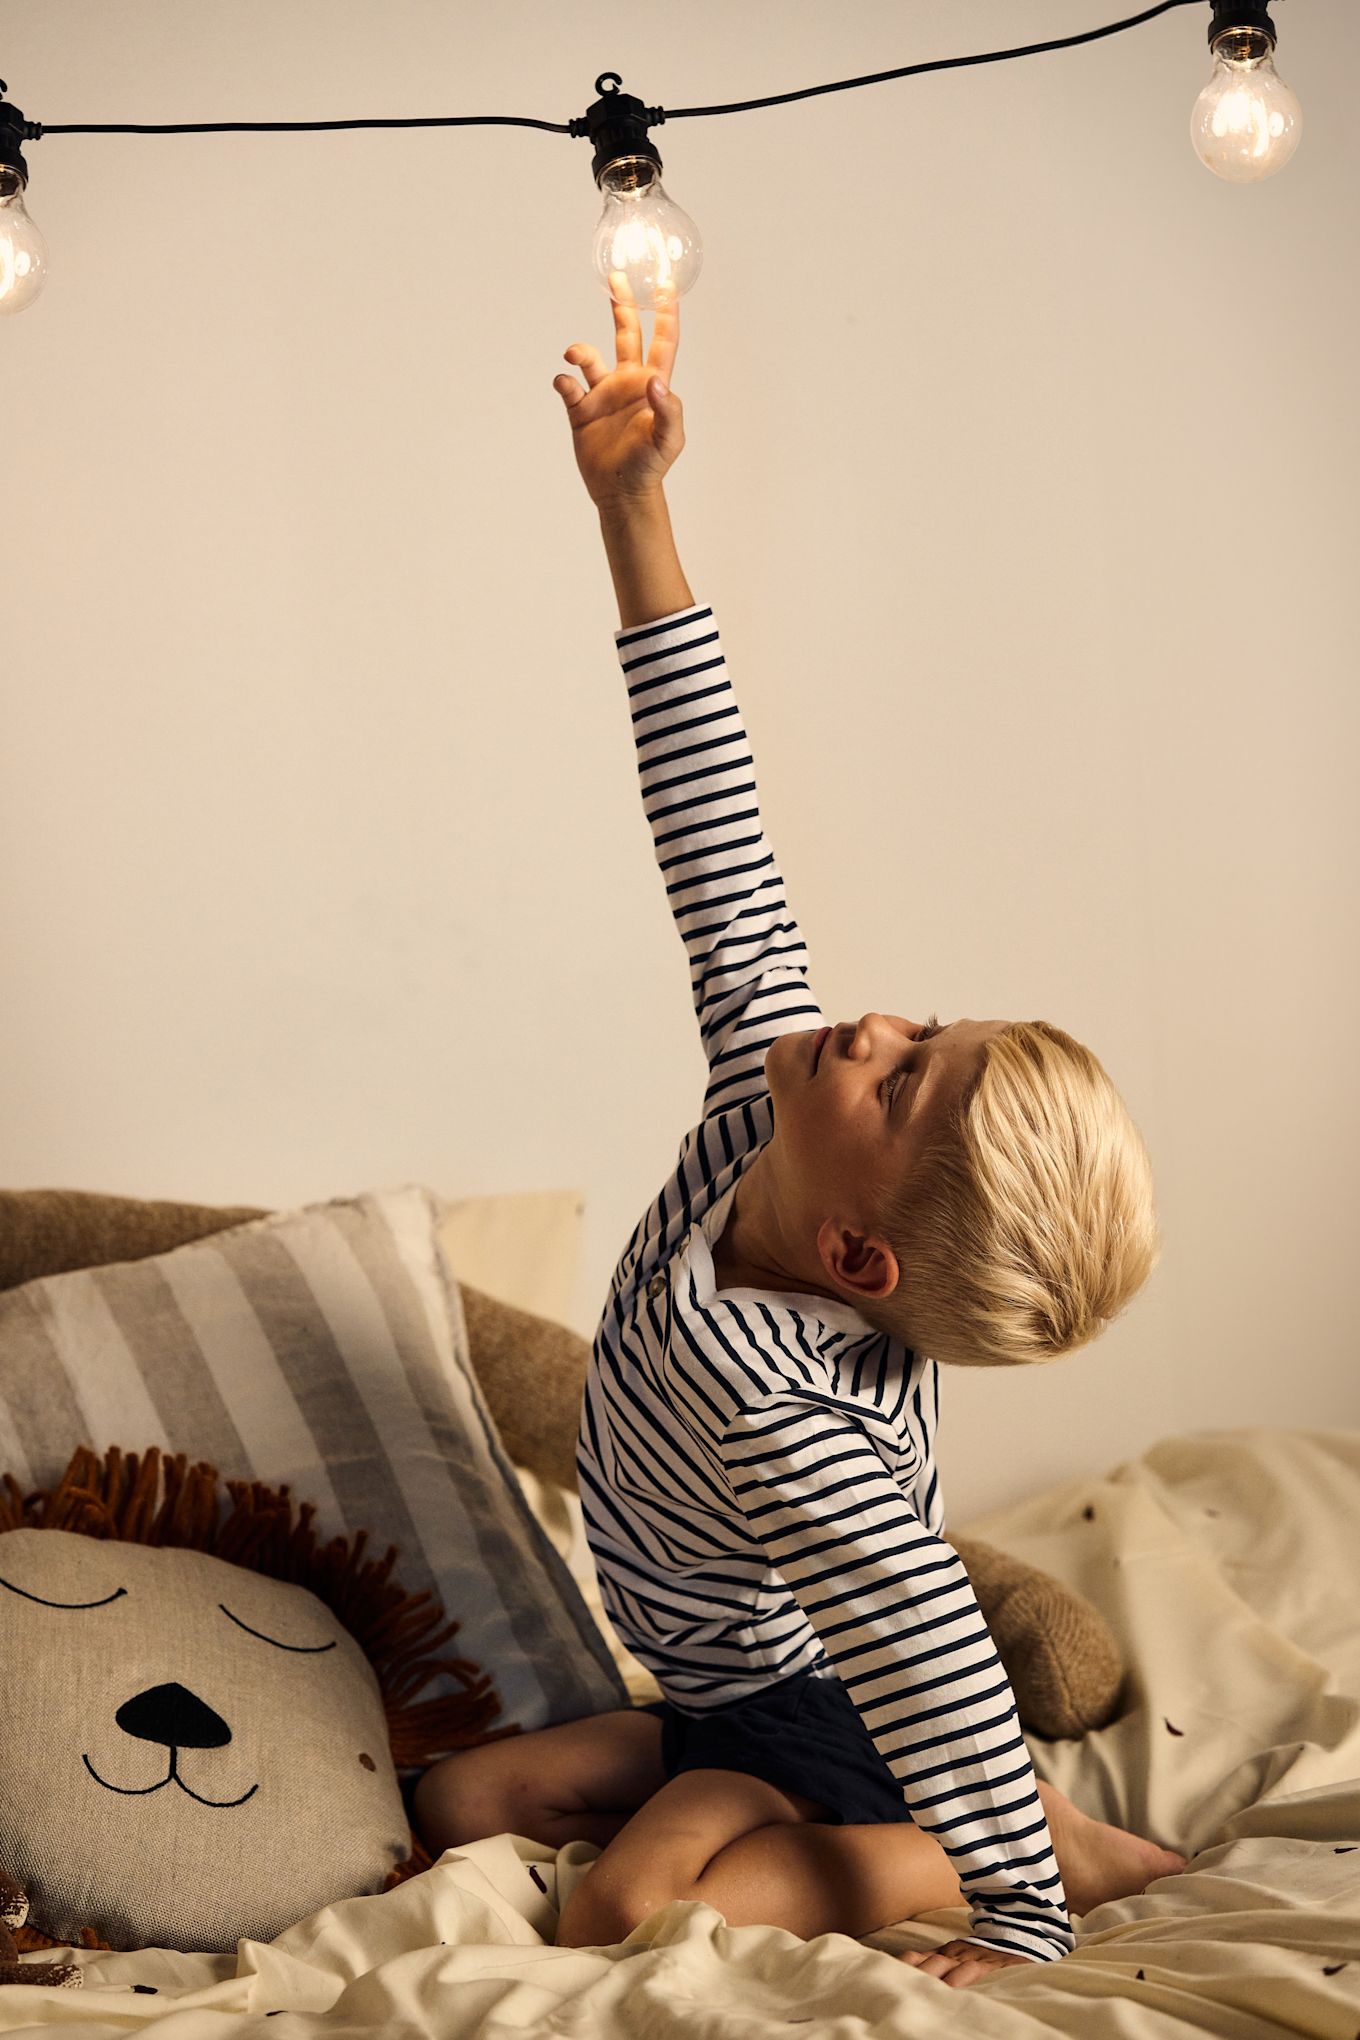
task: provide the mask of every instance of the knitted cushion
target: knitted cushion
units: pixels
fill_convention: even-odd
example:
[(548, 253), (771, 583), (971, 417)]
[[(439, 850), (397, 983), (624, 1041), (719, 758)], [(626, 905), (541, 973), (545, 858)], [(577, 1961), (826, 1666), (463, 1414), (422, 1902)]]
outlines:
[(1093, 1602), (1038, 1568), (978, 1539), (948, 1538), (964, 1565), (1013, 1690), (1022, 1728), (1047, 1740), (1074, 1739), (1108, 1724), (1117, 1714), (1124, 1673), (1123, 1659), (1112, 1630)]

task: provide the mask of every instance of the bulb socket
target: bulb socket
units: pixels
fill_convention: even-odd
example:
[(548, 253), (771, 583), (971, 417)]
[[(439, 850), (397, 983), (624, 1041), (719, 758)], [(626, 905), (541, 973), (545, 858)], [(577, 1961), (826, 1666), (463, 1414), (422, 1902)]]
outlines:
[(0, 80), (0, 194), (6, 194), (11, 180), (7, 173), (17, 177), (21, 188), (26, 187), (28, 180), (28, 168), (22, 153), (21, 143), (30, 137), (30, 128), (21, 111), (3, 98), (5, 84)]
[(1222, 36), (1238, 31), (1250, 36), (1265, 34), (1273, 51), (1277, 41), (1277, 33), (1265, 0), (1210, 0), (1211, 16), (1207, 38), (1211, 49)]
[(0, 196), (8, 197), (16, 176), (20, 193), (29, 182), (29, 169), (19, 144), (25, 141), (36, 141), (43, 131), (36, 129), (31, 120), (25, 120), (17, 106), (11, 106), (4, 95), (10, 89), (0, 77)]
[(572, 132), (586, 134), (594, 146), (592, 173), (597, 186), (610, 164), (622, 157), (646, 157), (656, 164), (658, 173), (663, 166), (659, 152), (647, 137), (647, 129), (654, 119), (665, 119), (661, 109), (649, 109), (637, 97), (622, 92), (620, 74), (606, 73), (596, 79), (595, 88), (600, 97), (589, 107), (582, 121), (571, 123)]

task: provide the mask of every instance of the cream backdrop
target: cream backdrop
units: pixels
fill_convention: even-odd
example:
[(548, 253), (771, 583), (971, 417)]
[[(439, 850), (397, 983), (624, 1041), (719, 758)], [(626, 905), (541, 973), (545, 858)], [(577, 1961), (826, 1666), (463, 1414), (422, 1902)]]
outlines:
[[(1103, 1341), (1049, 1371), (945, 1375), (941, 1466), (954, 1521), (1196, 1428), (1357, 1422), (1354, 1308), (1357, 398), (1360, 11), (1343, 0), (1278, 0), (1279, 67), (1305, 108), (1294, 163), (1257, 188), (1219, 183), (1190, 151), (1189, 110), (1209, 71), (1206, 3), (1083, 47), (655, 128), (667, 185), (706, 245), (675, 368), (689, 439), (667, 493), (690, 587), (715, 609), (759, 767), (763, 811), (828, 1013), (1050, 1018), (1091, 1044), (1123, 1091), (1154, 1152), (1166, 1252), (1149, 1286)], [(704, 1076), (685, 968), (640, 807), (608, 569), (553, 381), (573, 340), (612, 349), (610, 309), (588, 260), (598, 209), (587, 142), (514, 127), (377, 132), (45, 138), (26, 150), (52, 275), (35, 307), (0, 326), (4, 504), (0, 893), (4, 1181), (278, 1206), (419, 1179), (454, 1197), (567, 1187), (586, 1200), (572, 1323), (591, 1333), (616, 1259), (698, 1110)], [(508, 114), (563, 122), (585, 111), (602, 70), (652, 106), (718, 104), (1080, 31), (1137, 11), (1114, 0), (930, 0), (637, 7), (374, 0), (5, 0), (0, 71), (27, 117), (53, 124)]]

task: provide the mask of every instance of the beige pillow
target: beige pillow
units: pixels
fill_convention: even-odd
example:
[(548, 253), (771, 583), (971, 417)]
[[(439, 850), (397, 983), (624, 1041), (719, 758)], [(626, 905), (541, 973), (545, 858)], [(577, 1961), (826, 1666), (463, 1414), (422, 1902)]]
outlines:
[(0, 1860), (30, 1894), (32, 1924), (57, 1940), (74, 1941), (87, 1925), (117, 1949), (157, 1945), (189, 1951), (229, 1951), (242, 1936), (266, 1942), (325, 1904), (378, 1891), (411, 1846), (378, 1681), (359, 1645), (315, 1594), (196, 1551), (98, 1540), (57, 1529), (21, 1528), (0, 1533)]
[(573, 1311), (585, 1200), (577, 1190), (550, 1190), (446, 1199), (442, 1205), (440, 1240), (459, 1281), (517, 1308), (561, 1324), (569, 1323)]

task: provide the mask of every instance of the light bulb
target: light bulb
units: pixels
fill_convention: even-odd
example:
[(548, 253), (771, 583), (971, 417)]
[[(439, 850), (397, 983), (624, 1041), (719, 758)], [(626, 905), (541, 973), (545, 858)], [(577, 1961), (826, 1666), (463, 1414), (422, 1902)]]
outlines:
[(695, 283), (702, 265), (702, 244), (695, 223), (664, 191), (657, 162), (639, 155), (618, 157), (604, 168), (598, 180), (606, 201), (597, 226), (592, 249), (594, 270), (612, 297), (611, 274), (620, 270), (626, 275), (638, 310), (656, 310), (659, 291), (679, 298)]
[(1297, 97), (1274, 70), (1272, 39), (1259, 28), (1233, 28), (1216, 38), (1212, 45), (1214, 60), (1211, 79), (1197, 98), (1191, 115), (1191, 139), (1198, 158), (1217, 176), (1231, 182), (1257, 181), (1275, 173), (1291, 159), (1301, 134), (1301, 108)]
[(40, 292), (46, 279), (47, 253), (44, 237), (29, 216), (23, 203), (24, 179), (9, 165), (0, 164), (0, 314), (17, 312), (26, 308)]

